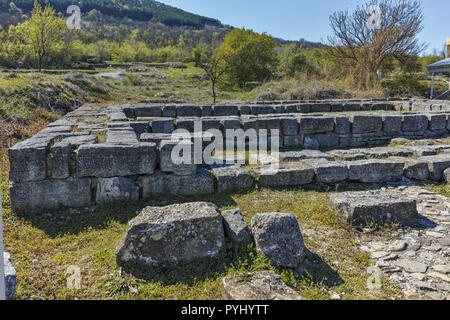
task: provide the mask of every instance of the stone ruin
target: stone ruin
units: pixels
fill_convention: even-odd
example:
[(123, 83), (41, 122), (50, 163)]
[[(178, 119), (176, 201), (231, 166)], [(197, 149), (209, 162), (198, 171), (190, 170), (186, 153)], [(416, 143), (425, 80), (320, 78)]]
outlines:
[[(29, 139), (21, 142), (9, 149), (11, 189), (10, 194), (12, 208), (17, 211), (42, 211), (66, 207), (82, 207), (107, 201), (134, 201), (151, 198), (155, 195), (187, 195), (242, 191), (257, 185), (264, 187), (296, 186), (317, 183), (335, 183), (350, 181), (370, 183), (396, 181), (406, 177), (411, 179), (441, 181), (450, 161), (450, 145), (439, 145), (387, 148), (367, 148), (385, 145), (397, 138), (417, 139), (447, 137), (450, 129), (450, 102), (444, 101), (378, 99), (380, 100), (352, 100), (263, 102), (250, 104), (205, 105), (157, 105), (143, 104), (100, 107), (82, 107), (66, 115)], [(171, 134), (177, 129), (184, 129), (187, 133), (183, 138), (185, 142), (200, 140), (204, 149), (208, 142), (207, 129), (216, 129), (224, 133), (229, 129), (256, 129), (279, 130), (279, 146), (285, 150), (280, 152), (280, 169), (276, 175), (267, 174), (265, 167), (274, 159), (260, 159), (261, 166), (247, 169), (241, 165), (231, 166), (174, 163), (170, 155), (176, 145)], [(194, 133), (194, 127), (200, 123), (203, 131)]]
[[(399, 99), (367, 100), (287, 101), (212, 105), (164, 104), (146, 104), (82, 107), (66, 115), (31, 138), (15, 145), (9, 151), (11, 188), (10, 193), (11, 205), (14, 211), (38, 212), (66, 207), (83, 207), (111, 201), (139, 201), (162, 195), (189, 195), (240, 192), (256, 187), (288, 187), (351, 182), (369, 184), (397, 184), (403, 187), (360, 192), (331, 193), (329, 202), (348, 222), (360, 227), (372, 223), (395, 223), (419, 226), (419, 230), (398, 231), (395, 246), (386, 239), (383, 247), (378, 240), (366, 239), (361, 249), (368, 251), (378, 264), (372, 272), (382, 272), (408, 292), (418, 293), (420, 298), (449, 298), (450, 202), (412, 186), (416, 182), (448, 182), (450, 177), (450, 145), (442, 140), (450, 135), (450, 101)], [(254, 216), (251, 231), (243, 220), (239, 209), (221, 212), (211, 203), (192, 203), (166, 208), (146, 208), (129, 223), (129, 228), (116, 253), (118, 265), (131, 264), (150, 267), (169, 267), (183, 261), (217, 256), (225, 240), (242, 243), (253, 243), (275, 263), (285, 268), (301, 268), (306, 252), (299, 226), (292, 215), (280, 213), (262, 213)], [(233, 158), (216, 156), (217, 164), (176, 163), (171, 156), (177, 144), (172, 133), (179, 129), (184, 129), (183, 141), (192, 151), (198, 140), (203, 153), (211, 139), (206, 131), (212, 128), (224, 133), (229, 129), (245, 131), (249, 129), (279, 130), (279, 157), (259, 157), (258, 166), (249, 166)], [(279, 299), (304, 299), (282, 284), (277, 276), (267, 271), (225, 278), (221, 285), (228, 298), (259, 297)], [(278, 164), (278, 171), (268, 170), (274, 162)], [(444, 203), (436, 212), (432, 210), (440, 202)], [(141, 230), (153, 230), (141, 237)], [(200, 123), (202, 128), (201, 132), (194, 132)], [(192, 243), (188, 249), (183, 243)]]

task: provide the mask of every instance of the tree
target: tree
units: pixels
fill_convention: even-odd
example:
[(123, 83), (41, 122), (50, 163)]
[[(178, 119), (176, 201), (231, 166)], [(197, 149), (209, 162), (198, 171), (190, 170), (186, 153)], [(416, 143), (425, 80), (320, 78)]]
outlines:
[[(416, 56), (426, 48), (425, 44), (419, 43), (417, 36), (423, 28), (423, 16), (421, 2), (414, 0), (372, 0), (362, 6), (358, 6), (354, 12), (342, 11), (336, 12), (330, 16), (330, 24), (335, 36), (328, 37), (329, 43), (328, 50), (331, 55), (341, 59), (356, 67), (356, 73), (365, 83), (366, 87), (371, 86), (376, 78), (378, 71), (389, 58), (393, 58), (404, 64), (410, 61), (410, 56)], [(371, 25), (372, 16), (369, 10), (369, 6), (379, 6), (379, 26)]]
[(202, 68), (204, 69), (211, 84), (211, 90), (213, 99), (213, 103), (216, 103), (216, 88), (217, 84), (222, 82), (225, 74), (228, 71), (227, 58), (222, 51), (217, 50), (212, 54), (206, 54), (203, 56), (207, 58), (207, 62), (201, 63)]
[(228, 82), (233, 85), (236, 84), (241, 88), (245, 88), (246, 84), (252, 81), (263, 81), (271, 77), (278, 65), (278, 57), (275, 49), (276, 45), (275, 41), (266, 34), (257, 34), (251, 30), (239, 29), (234, 29), (225, 37), (224, 41), (217, 50), (217, 54), (221, 57), (226, 57), (226, 74)]
[(43, 10), (38, 1), (35, 1), (31, 17), (23, 23), (17, 25), (16, 29), (17, 35), (20, 39), (30, 51), (40, 72), (45, 64), (47, 58), (52, 50), (56, 48), (59, 43), (63, 40), (66, 26), (65, 21), (55, 15), (55, 11), (52, 7), (48, 5)]

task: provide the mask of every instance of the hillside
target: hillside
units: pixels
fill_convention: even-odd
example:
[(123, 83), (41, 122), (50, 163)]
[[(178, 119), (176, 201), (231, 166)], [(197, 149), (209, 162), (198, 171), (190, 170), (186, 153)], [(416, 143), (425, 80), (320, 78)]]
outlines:
[[(81, 9), (83, 15), (87, 14), (93, 10), (97, 10), (103, 14), (117, 18), (128, 18), (137, 21), (145, 21), (160, 22), (166, 25), (175, 26), (188, 26), (196, 28), (202, 28), (206, 25), (221, 27), (221, 22), (215, 19), (209, 18), (194, 14), (151, 0), (51, 0), (45, 1), (39, 0), (41, 4), (49, 3), (59, 12), (65, 13), (67, 8), (71, 5), (78, 5)], [(33, 9), (34, 0), (0, 0), (0, 11), (6, 13), (14, 14), (29, 13)]]

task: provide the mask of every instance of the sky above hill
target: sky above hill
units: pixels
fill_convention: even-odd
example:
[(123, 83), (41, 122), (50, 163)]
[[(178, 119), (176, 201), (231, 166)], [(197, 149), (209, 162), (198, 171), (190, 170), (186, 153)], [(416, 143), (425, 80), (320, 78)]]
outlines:
[[(235, 27), (244, 27), (252, 29), (258, 32), (266, 32), (273, 36), (288, 40), (299, 40), (303, 38), (308, 41), (325, 42), (332, 32), (329, 23), (329, 15), (335, 11), (348, 10), (352, 11), (356, 5), (366, 3), (360, 0), (280, 0), (276, 1), (262, 0), (158, 0), (166, 4), (180, 8), (186, 11), (213, 18), (219, 19), (222, 23), (231, 25)], [(442, 50), (446, 38), (450, 38), (450, 0), (424, 0), (422, 2), (425, 16), (424, 29), (420, 35), (420, 39), (430, 45), (426, 51), (429, 53), (436, 49)]]

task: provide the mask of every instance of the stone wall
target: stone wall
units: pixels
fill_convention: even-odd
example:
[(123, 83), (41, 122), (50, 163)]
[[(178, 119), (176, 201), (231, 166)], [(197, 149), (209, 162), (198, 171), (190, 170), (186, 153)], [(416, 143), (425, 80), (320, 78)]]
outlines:
[[(230, 191), (249, 187), (257, 180), (259, 184), (273, 186), (277, 185), (271, 178), (261, 179), (256, 169), (251, 173), (243, 168), (235, 168), (222, 172), (200, 165), (178, 165), (172, 162), (170, 155), (176, 143), (170, 142), (173, 131), (180, 128), (193, 133), (195, 125), (201, 123), (202, 130), (215, 129), (225, 133), (227, 129), (278, 129), (280, 133), (280, 146), (310, 149), (332, 149), (382, 145), (394, 138), (404, 137), (412, 139), (447, 136), (450, 130), (450, 101), (432, 101), (380, 99), (376, 100), (350, 100), (267, 102), (219, 105), (153, 105), (145, 104), (98, 107), (82, 107), (58, 120), (31, 138), (17, 144), (9, 150), (11, 190), (11, 204), (14, 210), (27, 211), (38, 211), (54, 209), (61, 207), (81, 207), (112, 200), (134, 201), (158, 194), (180, 194), (187, 195)], [(299, 184), (314, 183), (319, 175), (317, 169), (330, 170), (312, 163), (306, 168), (287, 168), (284, 175), (301, 177)], [(358, 181), (359, 176), (363, 177), (367, 164), (337, 164), (333, 166), (345, 168), (339, 179)], [(393, 164), (371, 163), (368, 170), (375, 170), (374, 177), (378, 177), (378, 170), (394, 170), (395, 180), (403, 175), (405, 161)], [(203, 139), (202, 135), (192, 134), (190, 140)]]

